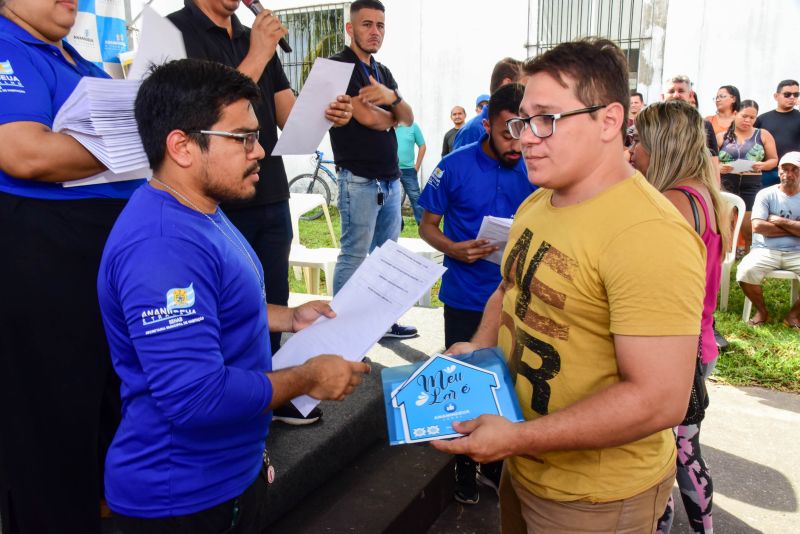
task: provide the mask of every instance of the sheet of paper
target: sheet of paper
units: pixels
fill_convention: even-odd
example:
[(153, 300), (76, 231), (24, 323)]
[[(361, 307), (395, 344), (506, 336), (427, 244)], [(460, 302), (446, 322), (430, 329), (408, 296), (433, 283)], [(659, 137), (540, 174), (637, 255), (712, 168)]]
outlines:
[(129, 79), (140, 79), (144, 77), (151, 65), (159, 65), (171, 60), (183, 59), (187, 57), (183, 38), (181, 32), (166, 18), (161, 16), (152, 8), (146, 5), (143, 9), (142, 22), (141, 21), (142, 31), (139, 41), (139, 47), (127, 77)]
[(513, 219), (490, 216), (484, 216), (484, 217), (476, 239), (486, 239), (491, 243), (499, 247), (499, 249), (483, 259), (499, 265), (501, 263), (504, 250), (508, 240), (509, 232)]
[[(273, 357), (273, 368), (277, 370), (302, 364), (309, 359), (320, 354), (338, 354), (351, 361), (360, 361), (371, 347), (381, 338), (391, 325), (399, 319), (446, 270), (443, 266), (415, 254), (391, 241), (387, 241), (367, 258), (332, 300), (331, 305), (338, 315), (334, 319), (321, 318), (312, 325), (291, 337)], [(293, 400), (293, 404), (305, 415), (319, 402), (307, 395)]]
[(733, 167), (732, 173), (738, 174), (741, 173), (753, 172), (753, 165), (755, 162), (748, 160), (738, 159), (728, 164)]
[(345, 93), (355, 65), (322, 58), (317, 58), (298, 98), (295, 103), (274, 149), (271, 155), (296, 155), (311, 154), (317, 149), (325, 134), (333, 124), (326, 119), (324, 113), (331, 101), (335, 101), (337, 96)]

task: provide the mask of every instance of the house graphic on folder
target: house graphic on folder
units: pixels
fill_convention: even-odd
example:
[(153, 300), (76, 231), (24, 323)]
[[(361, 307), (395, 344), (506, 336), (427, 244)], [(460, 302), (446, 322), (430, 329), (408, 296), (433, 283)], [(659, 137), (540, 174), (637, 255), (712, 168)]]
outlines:
[(406, 443), (418, 442), (460, 436), (452, 427), (453, 421), (464, 421), (485, 414), (503, 415), (497, 393), (501, 383), (496, 373), (444, 355), (435, 355), (392, 392), (391, 399), (393, 408), (399, 410)]

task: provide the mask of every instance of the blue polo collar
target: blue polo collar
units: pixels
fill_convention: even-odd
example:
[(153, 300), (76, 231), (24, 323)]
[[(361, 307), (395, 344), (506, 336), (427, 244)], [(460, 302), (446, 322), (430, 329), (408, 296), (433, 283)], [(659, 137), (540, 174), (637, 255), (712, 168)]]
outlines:
[[(62, 52), (55, 46), (39, 39), (15, 23), (4, 16), (0, 16), (0, 34), (5, 33), (9, 34), (20, 41), (35, 46), (47, 48), (57, 53), (65, 61), (72, 66), (63, 56)], [(80, 63), (84, 59), (66, 39), (62, 39), (62, 45), (67, 52), (72, 56), (76, 63)]]

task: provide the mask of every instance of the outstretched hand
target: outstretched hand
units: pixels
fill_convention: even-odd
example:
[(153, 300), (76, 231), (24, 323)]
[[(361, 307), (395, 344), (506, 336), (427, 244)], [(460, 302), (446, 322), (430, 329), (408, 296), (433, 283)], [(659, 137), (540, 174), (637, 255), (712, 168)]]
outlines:
[(325, 118), (333, 123), (334, 127), (342, 126), (348, 123), (352, 117), (353, 110), (351, 97), (348, 95), (338, 95), (336, 101), (330, 103), (328, 107), (325, 111)]
[(312, 397), (319, 400), (342, 400), (353, 392), (358, 385), (362, 383), (364, 374), (370, 373), (371, 369), (367, 363), (361, 362), (351, 362), (337, 355), (319, 355), (307, 361), (303, 366), (309, 372), (311, 384), (308, 394)]
[(440, 440), (430, 441), (431, 445), (438, 450), (451, 454), (460, 454), (468, 456), (480, 463), (488, 463), (504, 459), (517, 453), (512, 445), (517, 441), (518, 425), (500, 416), (494, 415), (482, 415), (478, 418), (466, 421), (452, 423), (455, 431), (465, 435), (464, 437), (451, 440)]
[(337, 315), (330, 306), (329, 301), (318, 300), (314, 300), (301, 305), (292, 309), (292, 331), (297, 332), (305, 328), (317, 320), (321, 315), (329, 318), (333, 318)]

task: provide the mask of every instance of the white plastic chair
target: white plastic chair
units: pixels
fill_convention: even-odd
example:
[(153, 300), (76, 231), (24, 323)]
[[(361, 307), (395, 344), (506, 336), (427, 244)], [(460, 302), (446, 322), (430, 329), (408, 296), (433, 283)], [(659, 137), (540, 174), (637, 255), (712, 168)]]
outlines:
[[(800, 293), (800, 277), (792, 272), (781, 270), (777, 270), (771, 272), (766, 275), (767, 278), (784, 279), (791, 280), (790, 301), (790, 308), (796, 302)], [(742, 317), (743, 322), (747, 322), (750, 318), (752, 306), (752, 302), (745, 296)]]
[[(434, 262), (443, 263), (444, 254), (431, 246), (426, 242), (419, 238), (411, 238), (399, 237), (398, 244), (419, 255), (427, 258)], [(427, 291), (418, 302), (418, 306), (431, 307), (431, 298), (430, 291)]]
[(337, 240), (333, 228), (328, 208), (324, 198), (321, 194), (313, 193), (308, 194), (300, 193), (291, 193), (289, 201), (292, 228), (293, 232), (293, 243), (300, 244), (299, 225), (299, 220), (302, 215), (317, 207), (321, 207), (323, 211), (332, 241), (334, 247), (338, 247)]
[[(323, 259), (315, 265), (306, 265), (314, 262), (305, 251), (310, 250), (300, 244), (299, 220), (302, 215), (318, 207), (322, 208), (334, 248), (339, 246), (333, 228), (328, 208), (324, 198), (321, 194), (311, 193), (307, 194), (301, 193), (290, 193), (289, 206), (293, 235), (290, 256), (290, 266), (292, 266), (295, 279), (300, 281), (301, 275), (301, 267), (304, 268), (302, 274), (305, 281), (307, 291), (317, 294), (319, 285), (319, 268), (325, 269), (329, 262), (330, 252), (322, 253), (319, 257)], [(328, 288), (332, 283), (332, 278), (328, 279), (327, 270), (325, 270)], [(315, 288), (312, 292), (309, 287)], [(310, 270), (316, 268), (316, 272)]]
[(743, 223), (746, 209), (744, 200), (738, 196), (727, 192), (721, 192), (721, 196), (730, 204), (738, 210), (735, 226), (731, 238), (731, 245), (730, 250), (725, 253), (721, 266), (720, 296), (719, 301), (719, 308), (722, 312), (727, 310), (731, 279), (731, 269), (736, 259), (736, 251), (740, 230)]
[(320, 273), (321, 269), (325, 274), (326, 282), (326, 295), (333, 295), (332, 290), (334, 271), (340, 250), (339, 248), (307, 248), (299, 244), (292, 244), (289, 259), (289, 265), (297, 269), (302, 268), (306, 292), (314, 294), (319, 294)]

